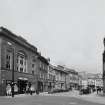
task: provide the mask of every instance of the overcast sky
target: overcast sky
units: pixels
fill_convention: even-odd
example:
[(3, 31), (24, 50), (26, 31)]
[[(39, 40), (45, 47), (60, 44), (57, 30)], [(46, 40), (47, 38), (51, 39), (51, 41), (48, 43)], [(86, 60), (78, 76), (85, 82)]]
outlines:
[(32, 44), (35, 45), (42, 54), (42, 55), (46, 57), (50, 57), (52, 65), (53, 64), (60, 64), (68, 66), (68, 67), (76, 69), (78, 71), (83, 71), (94, 72), (94, 73), (98, 72), (102, 72), (102, 55), (104, 47), (103, 44), (103, 39), (105, 36), (105, 0), (0, 0), (0, 25), (3, 26), (7, 28), (18, 35), (22, 36), (26, 39)]

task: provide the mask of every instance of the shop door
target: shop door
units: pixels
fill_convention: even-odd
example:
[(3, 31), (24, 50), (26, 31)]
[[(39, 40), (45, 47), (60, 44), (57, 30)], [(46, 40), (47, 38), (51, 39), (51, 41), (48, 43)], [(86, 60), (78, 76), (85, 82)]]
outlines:
[(26, 90), (27, 82), (29, 81), (25, 80), (20, 80), (19, 78), (18, 83), (18, 93), (20, 94), (24, 94)]

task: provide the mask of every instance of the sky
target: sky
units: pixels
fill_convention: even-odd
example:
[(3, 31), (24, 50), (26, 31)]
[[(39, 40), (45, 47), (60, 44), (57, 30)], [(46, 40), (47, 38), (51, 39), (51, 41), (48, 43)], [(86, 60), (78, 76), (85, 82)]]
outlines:
[(60, 65), (65, 65), (70, 68), (74, 69), (78, 71), (85, 71), (94, 73), (98, 73), (102, 72), (102, 55), (104, 48), (103, 43), (103, 39), (105, 36), (105, 0), (0, 0), (0, 26), (5, 26), (3, 27), (7, 28), (17, 35), (19, 35), (25, 38), (30, 43), (37, 47), (39, 52), (41, 52), (42, 56), (46, 57), (47, 59), (49, 56), (51, 64), (55, 65), (62, 64)]

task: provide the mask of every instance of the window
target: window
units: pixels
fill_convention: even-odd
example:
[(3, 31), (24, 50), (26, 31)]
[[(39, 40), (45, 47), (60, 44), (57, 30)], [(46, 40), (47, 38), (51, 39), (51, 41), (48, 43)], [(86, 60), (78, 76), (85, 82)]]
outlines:
[(32, 68), (34, 68), (34, 66), (36, 65), (32, 64)]
[(18, 68), (17, 66), (17, 70), (18, 72)]
[(23, 72), (23, 68), (21, 66), (20, 68), (20, 72)]
[(39, 75), (41, 79), (41, 70), (39, 74)]
[(42, 65), (41, 61), (40, 60), (40, 69)]
[(36, 70), (36, 60), (34, 56), (32, 56), (32, 63), (31, 67), (32, 71), (32, 74), (34, 74)]
[(21, 59), (20, 62), (21, 65), (23, 65), (23, 59)]
[(35, 62), (36, 62), (36, 61), (35, 57), (32, 61)]
[(32, 71), (33, 76), (34, 75), (34, 71)]
[(8, 70), (12, 69), (13, 61), (13, 55), (12, 51), (7, 50), (6, 55), (6, 69), (10, 69)]
[(25, 54), (21, 52), (19, 52), (17, 56), (17, 70), (20, 72), (27, 72), (27, 60)]

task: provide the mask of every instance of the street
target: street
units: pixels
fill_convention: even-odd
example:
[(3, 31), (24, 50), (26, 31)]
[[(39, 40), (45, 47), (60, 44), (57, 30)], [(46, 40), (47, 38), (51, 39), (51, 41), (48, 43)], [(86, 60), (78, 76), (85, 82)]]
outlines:
[(15, 98), (7, 97), (0, 97), (0, 105), (105, 105), (103, 104), (95, 103), (87, 101), (72, 97), (60, 96), (48, 96), (34, 95), (33, 96), (27, 95), (28, 96), (23, 97), (25, 96), (19, 97), (13, 97)]

